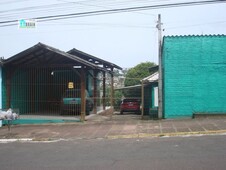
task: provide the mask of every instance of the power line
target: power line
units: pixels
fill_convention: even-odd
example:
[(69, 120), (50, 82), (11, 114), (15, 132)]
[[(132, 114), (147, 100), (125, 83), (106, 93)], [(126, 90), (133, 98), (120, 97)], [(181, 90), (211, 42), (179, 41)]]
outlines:
[[(186, 6), (202, 5), (206, 4), (223, 3), (225, 3), (226, 1), (226, 0), (210, 0), (208, 1), (203, 1), (187, 2), (179, 3), (163, 4), (157, 5), (141, 6), (125, 8), (112, 9), (106, 10), (89, 11), (87, 12), (73, 13), (67, 14), (53, 15), (45, 16), (35, 17), (36, 20), (40, 20), (40, 22), (56, 20), (68, 19), (70, 18), (81, 17), (94, 16), (99, 15), (103, 15), (117, 13), (128, 12), (146, 10), (152, 9), (167, 8), (177, 7)], [(19, 21), (17, 20), (7, 20), (9, 21), (4, 21), (0, 22), (0, 24), (5, 24), (2, 26), (11, 26), (10, 22), (11, 23), (15, 23)]]
[[(57, 1), (67, 2), (65, 3), (61, 3), (55, 4), (57, 3), (51, 4), (43, 5), (27, 7), (20, 8), (7, 10), (3, 11), (0, 11), (0, 14), (4, 14), (2, 15), (0, 15), (0, 18), (10, 18), (17, 15), (28, 13), (38, 13), (53, 12), (57, 11), (58, 13), (61, 11), (68, 11), (76, 8), (77, 11), (80, 10), (84, 9), (85, 6), (87, 10), (87, 7), (96, 7), (108, 9), (115, 9), (115, 7), (120, 8), (119, 6), (122, 5), (129, 5), (134, 7), (141, 3), (146, 5), (151, 3), (156, 4), (157, 1), (158, 3), (158, 0), (141, 0), (137, 1), (131, 0), (124, 0), (120, 1), (110, 0), (106, 2), (107, 1), (99, 0), (91, 0), (93, 1), (87, 0), (79, 0), (73, 1), (63, 0), (59, 0)], [(162, 1), (160, 2), (165, 1), (171, 2), (171, 0), (161, 0)], [(10, 12), (10, 11), (14, 12), (10, 14), (6, 14), (4, 13)], [(92, 8), (88, 10), (90, 11), (93, 10), (96, 10)], [(16, 18), (27, 18), (25, 17), (20, 17), (20, 16)], [(203, 1), (199, 1), (200, 3), (205, 2)], [(34, 17), (30, 16), (32, 17), (30, 18), (36, 18)], [(123, 8), (125, 7), (120, 7)], [(17, 12), (20, 11), (22, 12)]]

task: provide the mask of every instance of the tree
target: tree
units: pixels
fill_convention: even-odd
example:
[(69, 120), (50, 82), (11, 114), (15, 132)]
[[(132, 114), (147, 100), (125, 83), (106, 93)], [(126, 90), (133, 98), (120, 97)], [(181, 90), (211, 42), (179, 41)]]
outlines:
[(153, 73), (151, 73), (149, 72), (149, 68), (155, 66), (156, 64), (152, 62), (143, 62), (139, 64), (134, 67), (129, 69), (125, 77), (126, 77), (125, 80), (125, 86), (131, 86), (140, 84), (140, 80), (148, 76)]

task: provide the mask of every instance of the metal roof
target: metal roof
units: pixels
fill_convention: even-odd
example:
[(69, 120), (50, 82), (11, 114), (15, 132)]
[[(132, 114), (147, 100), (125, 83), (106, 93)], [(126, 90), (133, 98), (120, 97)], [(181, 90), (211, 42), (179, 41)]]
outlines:
[(141, 84), (138, 85), (130, 86), (123, 87), (117, 88), (113, 89), (115, 90), (117, 90), (130, 89), (141, 88)]
[(207, 35), (172, 35), (162, 37), (164, 38), (187, 38), (198, 37), (196, 38), (203, 37), (226, 37), (226, 35), (222, 34), (209, 34), (211, 35), (205, 34)]
[[(149, 83), (158, 82), (159, 75), (157, 70), (156, 72), (145, 78), (140, 81), (142, 82), (143, 80), (144, 86), (147, 86)], [(138, 89), (142, 87), (142, 84), (138, 84), (138, 85), (129, 86), (117, 88), (114, 89), (116, 90), (120, 90), (129, 89), (133, 90), (131, 89)]]
[(35, 45), (11, 57), (3, 61), (3, 65), (6, 66), (37, 66), (35, 67), (42, 66), (70, 66), (84, 66), (92, 69), (103, 70), (101, 71), (112, 72), (106, 68), (101, 67), (94, 63), (92, 63), (82, 58), (65, 52), (50, 46), (46, 45), (42, 43), (39, 43)]
[(159, 78), (159, 74), (160, 73), (156, 72), (147, 77), (141, 80), (142, 81), (145, 83), (157, 82)]
[(118, 69), (122, 70), (123, 69), (119, 66), (104, 60), (91, 55), (81, 51), (74, 48), (72, 49), (66, 53), (72, 54), (81, 58), (91, 63), (98, 65), (103, 65), (103, 67), (109, 69), (107, 68), (114, 69), (114, 68)]

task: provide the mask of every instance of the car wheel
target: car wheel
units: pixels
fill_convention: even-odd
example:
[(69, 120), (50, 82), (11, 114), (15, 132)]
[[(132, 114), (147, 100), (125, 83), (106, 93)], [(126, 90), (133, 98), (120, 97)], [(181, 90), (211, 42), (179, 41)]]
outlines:
[(123, 114), (123, 111), (120, 111), (120, 114)]

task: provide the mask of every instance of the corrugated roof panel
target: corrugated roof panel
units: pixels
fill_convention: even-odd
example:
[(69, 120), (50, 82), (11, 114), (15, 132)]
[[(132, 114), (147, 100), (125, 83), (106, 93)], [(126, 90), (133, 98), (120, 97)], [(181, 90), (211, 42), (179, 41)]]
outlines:
[(160, 73), (156, 72), (151, 75), (143, 79), (142, 80), (142, 81), (147, 82), (154, 82), (158, 81), (159, 75), (159, 74)]

